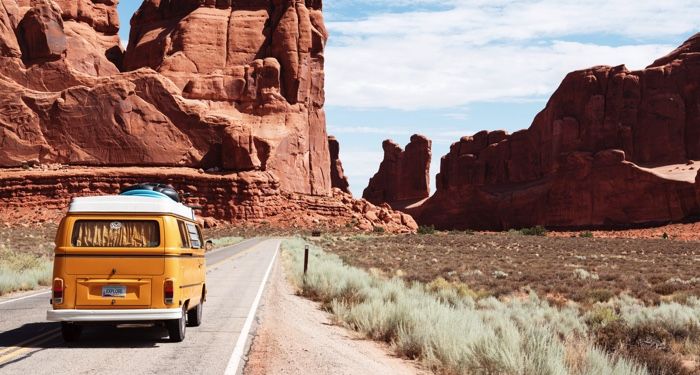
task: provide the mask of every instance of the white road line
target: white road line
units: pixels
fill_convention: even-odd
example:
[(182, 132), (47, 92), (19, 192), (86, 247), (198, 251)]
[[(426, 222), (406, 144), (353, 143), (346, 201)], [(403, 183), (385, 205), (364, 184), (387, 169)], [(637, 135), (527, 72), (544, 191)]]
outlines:
[(11, 303), (26, 299), (51, 293), (50, 289), (49, 291), (45, 291), (40, 293), (36, 293), (31, 295), (21, 297), (0, 302), (0, 305)]
[(265, 274), (256, 296), (253, 302), (235, 346), (231, 357), (229, 361), (224, 374), (227, 375), (236, 375), (242, 359), (249, 333), (252, 327), (252, 323), (256, 314), (262, 295), (273, 266), (280, 249), (281, 241), (277, 245), (275, 252)]

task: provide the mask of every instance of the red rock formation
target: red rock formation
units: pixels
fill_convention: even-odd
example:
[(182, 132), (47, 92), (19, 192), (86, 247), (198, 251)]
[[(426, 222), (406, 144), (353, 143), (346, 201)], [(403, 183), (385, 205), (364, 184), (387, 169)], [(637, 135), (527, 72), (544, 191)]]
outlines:
[(399, 145), (390, 140), (383, 141), (384, 158), (377, 173), (370, 179), (368, 187), (363, 191), (363, 198), (375, 204), (387, 203), (395, 208), (401, 208), (427, 198), (430, 194), (430, 180), (429, 171), (431, 159), (431, 148), (432, 142), (422, 135), (413, 135), (404, 152)]
[(55, 222), (61, 218), (72, 197), (118, 193), (121, 186), (129, 185), (145, 181), (160, 181), (176, 186), (189, 205), (203, 207), (197, 212), (205, 225), (232, 224), (263, 224), (281, 228), (305, 228), (354, 229), (370, 231), (375, 227), (381, 227), (390, 233), (405, 233), (413, 231), (417, 228), (415, 221), (409, 216), (384, 207), (377, 207), (364, 200), (355, 200), (349, 195), (334, 188), (332, 196), (314, 196), (283, 192), (276, 176), (269, 172), (221, 173), (214, 174), (199, 172), (190, 168), (135, 168), (94, 167), (88, 168), (38, 165), (27, 169), (4, 170), (0, 175), (0, 221), (10, 224), (15, 223), (28, 224), (49, 221)]
[(338, 141), (333, 135), (328, 137), (330, 155), (331, 175), (331, 182), (333, 188), (337, 188), (346, 193), (350, 194), (348, 178), (345, 176), (342, 163), (339, 157), (340, 150), (340, 146)]
[(540, 225), (564, 227), (633, 225), (676, 221), (700, 214), (700, 189), (695, 182), (696, 171), (685, 163), (700, 157), (700, 33), (681, 47), (644, 70), (630, 71), (623, 66), (613, 67), (600, 66), (571, 73), (567, 76), (529, 129), (507, 135), (503, 132), (481, 132), (452, 145), (450, 152), (442, 158), (440, 173), (437, 178), (437, 193), (414, 212), (419, 222), (445, 228), (465, 227), (491, 229), (504, 229)]
[[(321, 1), (261, 0), (216, 1), (212, 0), (146, 0), (133, 18), (129, 47), (124, 53), (118, 35), (117, 0), (3, 0), (0, 7), (0, 166), (1, 214), (13, 222), (59, 216), (71, 196), (117, 192), (117, 184), (164, 180), (200, 197), (204, 217), (223, 221), (258, 220), (268, 216), (280, 217), (280, 223), (314, 224), (322, 216), (343, 226), (351, 222), (370, 230), (375, 225), (385, 225), (389, 231), (411, 231), (404, 215), (372, 206), (366, 209), (385, 213), (374, 222), (365, 218), (365, 202), (355, 202), (331, 188), (330, 156), (325, 126), (323, 54), (327, 36), (323, 21)], [(15, 169), (20, 166), (71, 165), (58, 171)]]
[[(120, 53), (116, 1), (94, 0), (67, 1), (33, 0), (6, 0), (0, 10), (1, 49), (4, 53), (0, 63), (0, 85), (6, 93), (0, 99), (0, 132), (4, 146), (0, 153), (0, 167), (19, 166), (23, 161), (36, 159), (44, 163), (105, 166), (116, 165), (150, 166), (154, 165), (240, 171), (254, 170), (275, 172), (284, 191), (321, 195), (331, 195), (329, 155), (323, 107), (323, 51), (327, 35), (323, 23), (320, 2), (312, 2), (310, 8), (300, 1), (238, 1), (235, 7), (220, 2), (147, 0), (133, 17), (130, 44), (123, 61), (125, 73), (119, 74)], [(19, 60), (16, 46), (24, 46)], [(155, 72), (140, 67), (154, 68)]]

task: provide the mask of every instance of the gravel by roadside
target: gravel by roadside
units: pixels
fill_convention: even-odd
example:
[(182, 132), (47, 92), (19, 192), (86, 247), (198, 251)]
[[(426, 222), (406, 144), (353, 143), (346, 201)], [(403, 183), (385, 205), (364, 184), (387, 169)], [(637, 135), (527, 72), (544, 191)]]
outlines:
[(318, 304), (295, 295), (292, 288), (285, 279), (282, 263), (278, 261), (271, 275), (265, 297), (259, 313), (259, 324), (244, 371), (245, 375), (280, 374), (345, 374), (349, 375), (364, 374), (427, 374), (414, 363), (392, 356), (386, 347), (378, 343), (362, 339), (354, 333), (331, 323), (330, 315), (320, 310)]

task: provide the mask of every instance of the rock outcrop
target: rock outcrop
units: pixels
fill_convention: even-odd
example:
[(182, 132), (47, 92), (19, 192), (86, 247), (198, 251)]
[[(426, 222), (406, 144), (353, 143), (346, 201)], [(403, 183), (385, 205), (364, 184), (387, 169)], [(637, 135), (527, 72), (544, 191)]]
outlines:
[(383, 141), (384, 157), (376, 174), (370, 179), (369, 184), (363, 193), (363, 198), (375, 204), (387, 203), (394, 208), (402, 208), (427, 198), (430, 194), (430, 178), (429, 171), (431, 160), (431, 150), (432, 142), (422, 135), (413, 135), (404, 152), (398, 144), (390, 140)]
[[(207, 215), (218, 220), (238, 220), (253, 216), (239, 212), (254, 209), (256, 218), (271, 212), (271, 208), (257, 206), (280, 203), (258, 197), (298, 195), (311, 206), (315, 198), (337, 202), (342, 200), (332, 188), (329, 146), (326, 133), (324, 105), (324, 51), (327, 35), (323, 20), (321, 1), (275, 0), (206, 1), (202, 0), (145, 0), (133, 18), (128, 49), (124, 52), (119, 39), (118, 0), (3, 0), (0, 6), (0, 178), (24, 171), (15, 168), (30, 165), (68, 165), (64, 173), (91, 168), (113, 168), (107, 181), (135, 182), (125, 167), (139, 167), (146, 171), (137, 177), (167, 178), (154, 167), (188, 169), (178, 183), (192, 182), (193, 186), (215, 186), (198, 191), (208, 200), (244, 207), (231, 214), (225, 209), (207, 211)], [(92, 188), (86, 179), (48, 175), (35, 199), (39, 201), (61, 194), (88, 194), (83, 188), (50, 191), (50, 184), (76, 183)], [(28, 185), (7, 186), (15, 199), (31, 189)], [(268, 181), (258, 189), (247, 189), (251, 179)], [(94, 194), (117, 190), (95, 186)], [(20, 179), (3, 180), (10, 184), (31, 183)], [(396, 227), (406, 228), (400, 217)]]
[(96, 167), (86, 168), (36, 164), (23, 169), (6, 170), (0, 173), (0, 222), (27, 224), (60, 220), (72, 197), (108, 194), (118, 194), (120, 187), (146, 181), (159, 181), (174, 185), (185, 199), (186, 204), (199, 207), (197, 214), (205, 226), (229, 225), (233, 223), (240, 225), (258, 225), (282, 228), (319, 228), (372, 231), (377, 226), (389, 233), (408, 233), (418, 228), (411, 216), (394, 211), (386, 207), (377, 207), (364, 200), (354, 200), (352, 196), (334, 188), (331, 196), (315, 196), (285, 192), (280, 189), (280, 183), (274, 174), (269, 172), (220, 173), (215, 174), (199, 172), (190, 168)]
[(531, 127), (509, 135), (502, 131), (480, 132), (453, 144), (448, 154), (442, 158), (436, 194), (413, 212), (420, 224), (433, 224), (441, 228), (505, 229), (541, 225), (556, 227), (602, 227), (640, 225), (682, 220), (700, 214), (700, 187), (696, 180), (697, 170), (691, 161), (700, 159), (700, 33), (675, 51), (641, 71), (630, 71), (623, 66), (598, 66), (568, 74), (543, 111), (536, 116)]
[(340, 150), (340, 146), (338, 140), (333, 136), (329, 136), (328, 139), (330, 156), (331, 174), (331, 182), (333, 188), (337, 188), (346, 193), (350, 194), (348, 178), (345, 176), (343, 166), (339, 156)]
[(37, 159), (44, 163), (104, 166), (124, 165), (184, 167), (238, 171), (268, 171), (276, 173), (284, 191), (320, 195), (331, 195), (329, 155), (323, 107), (323, 51), (327, 37), (319, 3), (307, 8), (303, 1), (239, 1), (235, 7), (200, 1), (145, 1), (133, 18), (129, 47), (122, 59), (117, 32), (116, 1), (91, 0), (71, 1), (32, 0), (28, 5), (24, 1), (6, 0), (0, 14), (1, 24), (14, 25), (12, 19), (20, 19), (15, 28), (21, 48), (21, 60), (17, 55), (12, 33), (6, 33), (0, 83), (6, 93), (2, 98), (0, 117), (5, 147), (0, 152), (0, 167), (16, 167), (26, 160)]

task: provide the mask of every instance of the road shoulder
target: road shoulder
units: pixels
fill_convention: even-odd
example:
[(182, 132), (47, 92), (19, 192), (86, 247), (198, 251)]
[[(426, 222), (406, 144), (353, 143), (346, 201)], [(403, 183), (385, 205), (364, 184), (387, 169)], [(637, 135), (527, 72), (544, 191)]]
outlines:
[(371, 374), (424, 374), (415, 363), (395, 357), (390, 354), (386, 345), (362, 339), (356, 334), (346, 329), (332, 324), (330, 314), (320, 310), (318, 304), (295, 295), (284, 275), (282, 262), (278, 261), (273, 269), (258, 315), (259, 323), (255, 333), (244, 371), (245, 375), (272, 374)]

